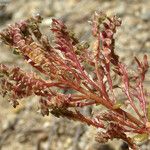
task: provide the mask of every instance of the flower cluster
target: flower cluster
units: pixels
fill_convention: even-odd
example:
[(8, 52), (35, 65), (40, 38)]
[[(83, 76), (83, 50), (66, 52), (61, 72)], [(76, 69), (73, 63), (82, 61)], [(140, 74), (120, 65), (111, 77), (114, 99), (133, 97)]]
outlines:
[[(117, 29), (121, 24), (121, 20), (116, 16), (109, 17), (104, 12), (96, 12), (91, 20), (93, 40), (94, 40), (93, 45), (84, 41), (82, 42), (77, 38), (73, 32), (68, 30), (68, 29), (60, 20), (52, 19), (52, 23), (50, 29), (55, 40), (52, 45), (47, 36), (41, 33), (39, 25), (42, 21), (41, 16), (35, 16), (26, 20), (24, 20), (9, 26), (7, 28), (0, 32), (0, 36), (4, 43), (12, 47), (14, 51), (14, 54), (19, 54), (23, 56), (24, 60), (45, 76), (41, 77), (36, 73), (26, 72), (18, 67), (10, 68), (0, 63), (0, 78), (1, 92), (3, 96), (6, 96), (15, 108), (19, 104), (19, 100), (27, 96), (36, 95), (40, 97), (39, 103), (40, 105), (42, 115), (49, 115), (49, 112), (57, 117), (64, 117), (90, 125), (105, 130), (96, 134), (96, 140), (100, 142), (106, 142), (110, 139), (117, 138), (126, 141), (132, 149), (136, 150), (135, 140), (145, 140), (149, 137), (150, 131), (150, 101), (148, 103), (146, 91), (143, 87), (144, 78), (149, 66), (146, 54), (141, 63), (136, 57), (135, 60), (138, 67), (132, 75), (126, 65), (119, 60), (119, 56), (115, 54), (115, 40), (114, 35)], [(94, 112), (94, 105), (101, 105), (105, 107), (106, 112), (96, 112), (93, 117), (83, 115), (78, 109), (88, 106), (92, 106)], [(116, 92), (118, 89), (124, 96), (126, 100), (118, 100)], [(124, 108), (130, 107), (134, 110), (134, 114)], [(115, 82), (115, 78), (119, 80), (120, 84)], [(132, 133), (136, 136), (131, 136), (127, 133)]]

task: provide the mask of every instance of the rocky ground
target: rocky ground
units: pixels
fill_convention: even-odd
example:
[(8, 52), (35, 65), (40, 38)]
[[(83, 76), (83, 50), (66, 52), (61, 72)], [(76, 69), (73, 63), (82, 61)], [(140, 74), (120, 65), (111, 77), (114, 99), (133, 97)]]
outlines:
[[(68, 25), (70, 29), (73, 29), (81, 40), (89, 40), (91, 35), (90, 26), (88, 22), (94, 11), (99, 10), (105, 11), (108, 14), (117, 14), (123, 21), (122, 27), (119, 30), (116, 37), (116, 50), (119, 55), (129, 66), (133, 63), (133, 56), (142, 57), (145, 53), (150, 56), (150, 1), (148, 0), (32, 0), (0, 0), (0, 29), (4, 28), (5, 26), (38, 13), (42, 15), (44, 19), (41, 28), (47, 35), (52, 17), (60, 18)], [(93, 136), (96, 132), (96, 130), (78, 123), (74, 123), (65, 119), (59, 119), (52, 116), (47, 117), (43, 117), (38, 113), (37, 97), (30, 97), (27, 99), (22, 101), (21, 105), (17, 109), (13, 109), (5, 99), (0, 98), (0, 149), (5, 150), (13, 150), (17, 149), (22, 150), (34, 150), (32, 149), (41, 150), (127, 150), (126, 144), (122, 144), (122, 141), (115, 140), (108, 143), (109, 144), (102, 145), (95, 142)], [(12, 55), (8, 48), (1, 43), (0, 50), (0, 63), (19, 65), (25, 69), (33, 70), (33, 69), (26, 65), (20, 57)], [(150, 142), (149, 141), (141, 146), (141, 150), (149, 150), (148, 146)], [(145, 83), (146, 87), (149, 87), (150, 83), (149, 73)]]

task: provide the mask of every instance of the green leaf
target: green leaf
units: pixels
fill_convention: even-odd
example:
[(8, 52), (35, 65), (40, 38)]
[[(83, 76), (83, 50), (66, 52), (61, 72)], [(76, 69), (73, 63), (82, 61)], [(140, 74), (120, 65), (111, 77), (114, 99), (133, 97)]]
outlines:
[(125, 104), (122, 103), (124, 102), (118, 101), (113, 105), (113, 109), (118, 109)]
[(135, 141), (133, 142), (139, 143), (143, 142), (147, 140), (148, 140), (149, 136), (149, 135), (145, 133), (143, 134), (138, 134), (131, 138)]
[(13, 49), (13, 54), (18, 55), (19, 55), (19, 50), (16, 48)]
[(5, 76), (1, 73), (0, 74), (0, 78), (3, 77)]
[(147, 109), (148, 120), (150, 123), (150, 104), (149, 102)]

